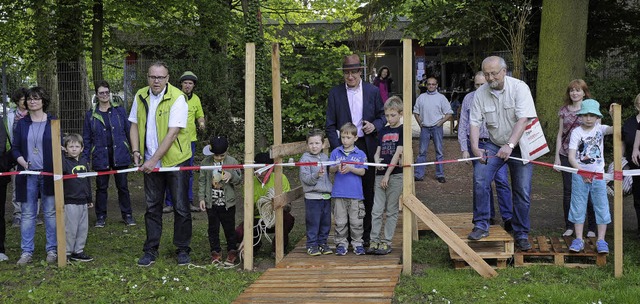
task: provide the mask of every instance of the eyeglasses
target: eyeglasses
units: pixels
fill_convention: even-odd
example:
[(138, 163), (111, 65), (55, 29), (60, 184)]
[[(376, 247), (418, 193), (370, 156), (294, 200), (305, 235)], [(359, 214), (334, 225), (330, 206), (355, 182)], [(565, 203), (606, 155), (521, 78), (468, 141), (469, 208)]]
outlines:
[(344, 70), (343, 73), (346, 76), (356, 75), (360, 74), (360, 70)]
[(484, 73), (485, 78), (487, 78), (487, 80), (490, 76), (494, 78), (495, 78), (505, 69), (500, 69), (500, 70), (496, 72)]
[(165, 80), (168, 76), (169, 75), (163, 76), (154, 76), (148, 75), (149, 80), (156, 81), (160, 81)]
[(107, 95), (111, 92), (109, 91), (101, 91), (103, 92), (99, 92), (96, 94), (103, 96)]
[(437, 86), (437, 83), (427, 83), (428, 86)]

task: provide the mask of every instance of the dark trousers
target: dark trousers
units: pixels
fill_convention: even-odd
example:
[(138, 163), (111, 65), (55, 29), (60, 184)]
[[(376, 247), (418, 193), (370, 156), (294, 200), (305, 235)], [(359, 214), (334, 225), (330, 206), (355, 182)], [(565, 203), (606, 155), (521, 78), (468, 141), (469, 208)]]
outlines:
[[(375, 168), (368, 168), (366, 171), (364, 176), (362, 176), (362, 183), (364, 198), (363, 202), (365, 207), (365, 216), (363, 220), (363, 225), (364, 231), (363, 238), (363, 242), (366, 246), (370, 242), (371, 222), (372, 218), (371, 213), (373, 206), (374, 198), (375, 172)], [(367, 162), (374, 162), (374, 157), (375, 151), (377, 147), (369, 147), (372, 149), (367, 149), (366, 141), (365, 141), (364, 137), (359, 137), (355, 144), (358, 148), (364, 152), (367, 156)], [(370, 154), (369, 151), (374, 151)]]
[(331, 199), (305, 199), (306, 231), (307, 240), (306, 244), (307, 248), (320, 245), (327, 244), (328, 235), (329, 235), (331, 227)]
[[(148, 174), (144, 174), (144, 182), (146, 205), (145, 219), (146, 233), (146, 240), (143, 248), (144, 252), (148, 252), (157, 254), (162, 232), (162, 211), (164, 204), (164, 190), (168, 188), (174, 198), (174, 226), (173, 243), (177, 248), (178, 251), (190, 252), (190, 243), (192, 235), (192, 221), (187, 194), (188, 180), (188, 171), (174, 171), (170, 172), (155, 172)], [(184, 166), (189, 162), (186, 161), (177, 166)]]
[[(633, 182), (632, 187), (632, 191), (637, 221), (637, 226), (640, 233), (640, 176), (633, 176), (632, 178)], [(629, 169), (640, 169), (640, 167), (636, 166), (633, 162), (628, 162), (629, 166)]]
[[(107, 214), (108, 191), (110, 175), (100, 175), (96, 177), (96, 186), (95, 209), (97, 218), (106, 218)], [(118, 191), (118, 200), (122, 217), (132, 214), (130, 195), (128, 188), (128, 182), (127, 173), (121, 173), (113, 175), (115, 184)], [(113, 167), (113, 170), (127, 169), (129, 167)]]
[[(192, 170), (188, 171), (189, 175), (188, 195), (188, 199), (190, 204), (193, 204), (193, 179), (194, 175)], [(194, 157), (196, 153), (196, 142), (194, 141), (191, 144), (192, 157), (189, 160), (188, 166), (194, 166)], [(168, 190), (166, 191), (165, 204), (168, 206), (173, 206), (173, 200), (170, 192)]]
[(6, 231), (5, 214), (5, 210), (7, 186), (11, 181), (11, 176), (0, 176), (0, 253), (5, 253), (5, 245)]
[[(572, 182), (572, 173), (562, 171), (563, 185), (563, 207), (564, 213), (565, 229), (574, 229), (574, 224), (568, 219), (571, 202)], [(587, 212), (586, 216), (587, 222), (587, 231), (597, 232), (596, 222), (594, 213), (593, 204), (591, 200), (591, 196), (589, 195), (587, 206)], [(571, 167), (567, 156), (560, 155), (561, 165), (564, 166)]]
[(235, 213), (236, 207), (233, 206), (227, 209), (223, 206), (212, 206), (212, 208), (207, 208), (208, 224), (208, 235), (211, 251), (221, 253), (220, 238), (220, 226), (222, 226), (227, 244), (227, 251), (237, 250), (235, 230)]
[[(284, 234), (283, 232), (284, 247), (285, 251), (288, 246), (289, 242), (289, 234), (294, 227), (295, 219), (289, 212), (283, 212), (283, 222)], [(255, 218), (253, 224), (254, 228), (253, 235), (253, 244), (254, 252), (258, 252), (261, 247), (262, 243), (258, 229), (255, 227), (258, 223), (259, 219)], [(244, 222), (241, 222), (236, 228), (236, 238), (238, 242), (242, 242), (244, 234)], [(267, 233), (275, 233), (275, 226), (266, 230)], [(273, 246), (272, 251), (275, 252), (276, 244), (274, 236), (273, 241)], [(244, 245), (247, 246), (247, 244)]]

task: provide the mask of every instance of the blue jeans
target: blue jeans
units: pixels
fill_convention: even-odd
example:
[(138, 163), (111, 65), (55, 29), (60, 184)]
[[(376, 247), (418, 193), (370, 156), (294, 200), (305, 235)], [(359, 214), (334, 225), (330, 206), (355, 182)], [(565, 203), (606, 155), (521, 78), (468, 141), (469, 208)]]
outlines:
[(586, 183), (583, 181), (583, 177), (577, 174), (573, 174), (572, 181), (571, 204), (569, 216), (569, 220), (575, 224), (582, 224), (585, 222), (588, 199), (590, 196), (595, 215), (595, 221), (597, 225), (609, 224), (611, 220), (609, 208), (609, 203), (606, 188), (606, 182), (603, 180), (594, 180), (590, 183)]
[[(96, 177), (96, 189), (95, 206), (96, 218), (106, 218), (107, 216), (108, 188), (110, 175), (100, 175)], [(127, 173), (113, 174), (114, 181), (118, 192), (118, 200), (122, 217), (132, 214), (130, 195), (128, 188), (128, 184)], [(125, 169), (129, 167), (126, 166), (122, 167), (114, 167), (111, 169), (116, 170)]]
[(21, 248), (23, 253), (34, 253), (34, 241), (36, 226), (36, 221), (38, 194), (40, 194), (44, 218), (46, 241), (46, 251), (56, 251), (57, 247), (56, 231), (55, 200), (53, 195), (47, 196), (44, 191), (44, 176), (40, 175), (28, 175), (26, 181), (26, 187), (27, 191), (26, 202), (21, 204)]
[[(430, 140), (433, 139), (436, 156), (436, 161), (441, 161), (444, 159), (443, 154), (443, 126), (425, 127), (421, 127), (419, 149), (419, 153), (417, 158), (416, 163), (422, 163), (426, 162), (427, 156), (427, 152)], [(426, 166), (416, 166), (415, 169), (415, 177), (420, 179), (424, 178)], [(438, 164), (436, 167), (436, 178), (440, 177), (444, 177), (444, 169), (442, 164)]]
[[(168, 189), (172, 194), (175, 199), (174, 204), (174, 225), (173, 242), (179, 251), (190, 252), (190, 244), (192, 233), (192, 221), (187, 194), (188, 180), (188, 171), (173, 171), (169, 172), (156, 172), (148, 174), (144, 174), (144, 184), (146, 204), (145, 220), (146, 232), (146, 240), (144, 244), (143, 251), (148, 252), (157, 252), (159, 247), (162, 231), (162, 212), (164, 200), (164, 189)], [(185, 166), (188, 162), (188, 160), (176, 166)]]
[[(194, 177), (193, 171), (188, 171), (189, 176), (188, 193), (188, 199), (190, 204), (193, 203), (193, 175)], [(191, 144), (192, 155), (190, 159), (189, 158), (188, 166), (193, 166), (194, 164), (194, 158), (196, 151), (196, 143), (194, 140)], [(170, 192), (167, 188), (165, 195), (165, 204), (168, 206), (173, 206), (172, 197)]]
[(320, 245), (327, 244), (328, 236), (331, 229), (331, 199), (305, 199), (306, 231), (307, 240), (306, 244), (307, 248)]
[[(489, 231), (491, 183), (499, 170), (505, 166), (509, 166), (509, 172), (511, 177), (513, 210), (512, 224), (514, 231), (514, 239), (527, 239), (530, 228), (529, 214), (530, 204), (531, 179), (533, 171), (533, 163), (524, 164), (520, 161), (510, 159), (506, 161), (495, 156), (500, 148), (500, 147), (490, 142), (486, 142), (485, 148), (489, 157), (486, 165), (480, 165), (474, 166), (474, 177), (475, 175), (474, 188), (476, 196), (474, 207), (473, 223), (474, 221), (474, 227)], [(520, 148), (515, 148), (510, 156), (521, 157)]]
[[(513, 215), (513, 205), (512, 201), (511, 188), (509, 184), (507, 166), (502, 166), (496, 173), (493, 179), (495, 186), (501, 218), (505, 221), (511, 219)], [(491, 191), (490, 200), (490, 218), (495, 219), (495, 201), (493, 193)], [(472, 161), (474, 169), (474, 174), (473, 181), (475, 185), (475, 166), (484, 166), (478, 161)], [(481, 150), (485, 149), (485, 142), (479, 142), (479, 147)], [(473, 190), (474, 205), (476, 200), (475, 188)], [(471, 151), (470, 145), (468, 150)]]
[[(575, 174), (568, 172), (562, 172), (563, 182), (563, 204), (565, 225), (565, 229), (574, 229), (574, 224), (569, 219), (569, 214), (571, 205), (572, 193), (572, 179)], [(587, 210), (587, 220), (588, 224), (587, 227), (588, 231), (597, 232), (596, 222), (593, 205), (591, 201), (591, 197), (588, 197)], [(564, 166), (571, 167), (567, 156), (560, 155), (561, 165)]]

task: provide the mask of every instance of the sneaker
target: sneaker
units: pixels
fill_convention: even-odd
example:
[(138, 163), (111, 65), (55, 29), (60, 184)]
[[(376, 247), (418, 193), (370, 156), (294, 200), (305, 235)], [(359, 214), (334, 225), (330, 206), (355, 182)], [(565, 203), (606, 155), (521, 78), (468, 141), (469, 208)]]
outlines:
[(374, 254), (379, 247), (379, 243), (375, 242), (371, 242), (370, 245), (366, 251), (366, 254)]
[(228, 255), (226, 261), (224, 262), (225, 266), (235, 266), (236, 260), (238, 255), (238, 251), (236, 250), (230, 250), (229, 252), (228, 250)]
[(391, 246), (385, 243), (381, 243), (378, 247), (378, 248), (375, 252), (376, 255), (384, 255), (388, 254), (392, 251)]
[(608, 243), (604, 240), (598, 240), (596, 243), (597, 252), (600, 253), (609, 253)]
[(22, 253), (20, 258), (17, 262), (17, 265), (20, 266), (24, 266), (29, 263), (32, 263), (32, 254), (30, 253), (25, 253)]
[(489, 236), (489, 232), (476, 227), (474, 227), (472, 231), (468, 236), (467, 238), (471, 240), (478, 240)]
[(44, 224), (44, 221), (40, 218), (36, 218), (36, 225), (39, 226)]
[(520, 238), (522, 239), (517, 239), (515, 243), (516, 247), (520, 249), (522, 251), (527, 251), (531, 249), (532, 247), (532, 246), (528, 240), (527, 238)]
[(165, 206), (162, 210), (163, 213), (172, 213), (173, 211), (173, 206)]
[(320, 252), (324, 255), (326, 255), (333, 254), (333, 250), (326, 244), (323, 244), (318, 247), (318, 248)]
[(423, 181), (424, 179), (425, 178), (415, 177), (414, 176), (414, 181)]
[(8, 256), (3, 253), (0, 253), (0, 262), (5, 261), (9, 260), (8, 259)]
[(211, 264), (217, 264), (221, 263), (221, 261), (222, 257), (220, 253), (215, 251), (212, 251), (211, 254)]
[(511, 219), (507, 219), (509, 220), (505, 220), (503, 224), (504, 226), (505, 231), (509, 233), (513, 232), (513, 228)]
[(188, 252), (184, 251), (179, 251), (177, 255), (177, 264), (180, 266), (188, 265), (190, 262), (190, 257)]
[(103, 228), (105, 226), (106, 222), (106, 217), (99, 217), (96, 222), (95, 225), (96, 228)]
[(344, 246), (340, 245), (336, 247), (336, 255), (341, 256), (343, 256), (347, 254), (347, 250)]
[(46, 261), (48, 263), (56, 263), (57, 261), (58, 256), (56, 252), (52, 250), (47, 252)]
[(13, 218), (11, 226), (13, 228), (19, 228), (21, 224), (21, 219), (18, 217), (14, 217), (16, 218)]
[(445, 177), (438, 177), (437, 180), (439, 183), (446, 183), (446, 181)]
[(307, 248), (307, 254), (311, 256), (316, 256), (321, 255), (321, 253), (318, 248), (317, 246), (311, 246)]
[(363, 246), (356, 246), (354, 250), (352, 251), (356, 254), (354, 255), (365, 255), (366, 253)]
[(596, 236), (595, 232), (591, 231), (588, 231), (587, 235), (585, 236), (588, 238), (595, 238)]
[(577, 239), (577, 238), (573, 240), (569, 248), (570, 251), (573, 252), (577, 252), (575, 253), (581, 252), (584, 248), (584, 241), (581, 239)]
[(72, 253), (69, 257), (68, 255), (68, 260), (75, 261), (84, 262), (88, 262), (93, 261), (93, 258), (85, 253), (84, 252), (81, 252), (77, 253)]
[(131, 214), (126, 214), (123, 219), (125, 225), (130, 226), (136, 226), (136, 224), (135, 220)]
[(143, 267), (147, 267), (153, 264), (153, 262), (154, 264), (157, 257), (157, 253), (153, 252), (145, 252), (143, 256), (138, 260), (137, 265)]
[(564, 236), (572, 236), (574, 232), (574, 230), (572, 229), (566, 229), (566, 231), (561, 235)]

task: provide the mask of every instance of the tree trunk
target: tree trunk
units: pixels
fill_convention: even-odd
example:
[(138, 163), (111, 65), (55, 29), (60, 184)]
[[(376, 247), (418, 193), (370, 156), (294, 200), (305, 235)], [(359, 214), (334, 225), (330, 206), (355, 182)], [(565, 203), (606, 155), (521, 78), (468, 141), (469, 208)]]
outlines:
[(536, 109), (550, 146), (555, 146), (555, 138), (558, 128), (557, 110), (562, 106), (562, 101), (568, 84), (571, 80), (585, 77), (585, 66), (588, 11), (589, 0), (562, 1), (544, 0), (541, 24), (540, 38)]
[(92, 32), (92, 49), (91, 53), (92, 63), (92, 72), (94, 88), (96, 86), (98, 81), (104, 80), (102, 68), (103, 35), (104, 27), (103, 4), (103, 0), (93, 0), (93, 9)]

